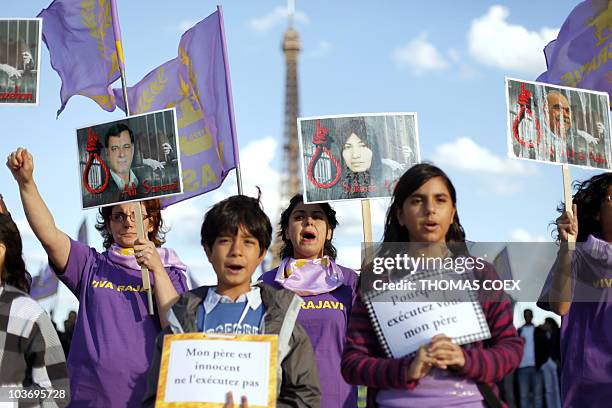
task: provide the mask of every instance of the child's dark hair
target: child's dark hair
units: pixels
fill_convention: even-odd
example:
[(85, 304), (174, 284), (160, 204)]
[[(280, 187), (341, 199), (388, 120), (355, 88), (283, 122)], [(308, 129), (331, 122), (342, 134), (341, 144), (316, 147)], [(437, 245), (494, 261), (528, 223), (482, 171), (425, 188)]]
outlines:
[[(161, 203), (159, 199), (151, 199), (141, 201), (147, 212), (147, 217), (149, 220), (149, 225), (153, 225), (153, 230), (147, 233), (149, 239), (157, 247), (162, 246), (165, 242), (165, 232), (164, 225), (161, 213)], [(104, 241), (102, 246), (108, 250), (114, 242), (113, 234), (109, 231), (110, 227), (112, 211), (115, 206), (100, 207), (95, 227), (100, 233)]]
[[(607, 198), (609, 185), (612, 185), (612, 173), (604, 173), (591, 177), (590, 179), (580, 182), (575, 182), (573, 187), (577, 190), (573, 197), (573, 204), (577, 204), (578, 224), (578, 231), (577, 242), (585, 242), (590, 234), (602, 240), (602, 235), (601, 223), (597, 218), (601, 210), (601, 205)], [(562, 203), (557, 209), (559, 212), (563, 212), (565, 208)]]
[(257, 199), (243, 195), (238, 195), (232, 196), (217, 203), (206, 213), (201, 229), (201, 244), (207, 248), (212, 249), (215, 241), (222, 234), (227, 234), (236, 235), (240, 227), (242, 227), (257, 239), (260, 247), (260, 256), (270, 247), (272, 236), (272, 226), (268, 217), (263, 210), (260, 201), (261, 193), (259, 190), (259, 195)]
[[(446, 173), (439, 168), (429, 163), (422, 163), (413, 166), (404, 173), (397, 183), (393, 193), (392, 199), (386, 217), (383, 242), (409, 242), (411, 241), (407, 228), (399, 224), (397, 217), (398, 211), (402, 208), (404, 201), (423, 185), (431, 179), (435, 177), (441, 177), (445, 184), (449, 192), (454, 207), (456, 208), (456, 191), (452, 183)], [(463, 228), (460, 223), (458, 213), (456, 210), (453, 221), (445, 237), (447, 243), (456, 242), (465, 242), (465, 233)]]
[(23, 249), (21, 237), (18, 228), (10, 216), (5, 214), (0, 213), (0, 241), (6, 249), (4, 263), (4, 268), (0, 271), (1, 281), (17, 288), (29, 294), (31, 284), (31, 275), (27, 272), (24, 260), (22, 255)]
[[(286, 236), (286, 232), (289, 226), (290, 217), (292, 212), (298, 205), (304, 201), (302, 194), (296, 194), (291, 199), (288, 207), (282, 212), (280, 222), (280, 230), (278, 233), (278, 237), (282, 239), (283, 245), (280, 251), (280, 257), (281, 259), (294, 256), (294, 249), (292, 243)], [(327, 203), (317, 203), (325, 214), (326, 215), (329, 228), (334, 231), (338, 224), (335, 210)], [(334, 259), (337, 257), (337, 251), (330, 240), (325, 240), (324, 249), (324, 254)]]

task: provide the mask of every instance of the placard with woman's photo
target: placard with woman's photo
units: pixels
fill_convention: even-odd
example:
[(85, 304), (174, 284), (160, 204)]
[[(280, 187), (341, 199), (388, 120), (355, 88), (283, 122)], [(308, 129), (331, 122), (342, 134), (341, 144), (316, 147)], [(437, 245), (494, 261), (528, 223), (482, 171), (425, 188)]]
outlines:
[(420, 157), (416, 113), (376, 113), (298, 118), (298, 125), (305, 202), (319, 202), (326, 201), (390, 197), (396, 182), (405, 170), (420, 161)]

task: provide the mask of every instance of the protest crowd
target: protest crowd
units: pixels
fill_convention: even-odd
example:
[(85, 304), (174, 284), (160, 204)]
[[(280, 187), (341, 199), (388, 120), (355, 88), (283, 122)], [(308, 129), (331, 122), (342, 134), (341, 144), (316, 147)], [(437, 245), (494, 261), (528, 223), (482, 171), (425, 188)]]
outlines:
[[(257, 198), (235, 193), (202, 210), (196, 240), (216, 277), (216, 284), (191, 287), (187, 265), (172, 248), (165, 247), (164, 208), (209, 190), (183, 187), (196, 170), (216, 177), (219, 186), (230, 171), (239, 168), (221, 8), (182, 35), (177, 57), (157, 68), (129, 90), (109, 87), (123, 72), (118, 24), (105, 24), (107, 37), (83, 38), (73, 25), (96, 24), (86, 13), (102, 13), (116, 19), (114, 1), (91, 2), (80, 14), (68, 8), (74, 0), (56, 0), (39, 14), (52, 64), (62, 79), (61, 112), (72, 95), (90, 96), (103, 110), (124, 109), (128, 118), (77, 129), (82, 208), (97, 207), (96, 229), (103, 239), (102, 250), (64, 232), (37, 183), (38, 159), (24, 146), (6, 152), (6, 169), (15, 181), (1, 189), (17, 191), (27, 224), (45, 252), (51, 273), (79, 300), (78, 311), (69, 311), (61, 331), (34, 297), (35, 284), (24, 259), (23, 229), (11, 215), (18, 203), (5, 204), (0, 194), (0, 406), (94, 407), (253, 406), (347, 408), (449, 407), (546, 408), (612, 406), (612, 340), (606, 335), (612, 322), (608, 291), (602, 284), (612, 273), (612, 135), (601, 118), (610, 105), (603, 93), (554, 88), (552, 68), (539, 82), (507, 81), (508, 100), (516, 102), (509, 110), (509, 154), (518, 158), (595, 167), (600, 173), (578, 181), (559, 207), (545, 203), (557, 217), (554, 223), (557, 253), (548, 270), (532, 271), (546, 277), (535, 306), (560, 316), (535, 322), (533, 308), (523, 308), (522, 325), (514, 320), (515, 300), (497, 286), (462, 291), (465, 298), (410, 288), (411, 280), (444, 276), (448, 271), (419, 264), (401, 273), (371, 259), (410, 257), (433, 260), (462, 260), (454, 279), (500, 280), (497, 264), (474, 261), (457, 205), (468, 192), (459, 191), (445, 170), (420, 158), (415, 114), (379, 114), (300, 118), (297, 124), (304, 146), (304, 193), (291, 196), (276, 227), (264, 211), (261, 197), (272, 192), (259, 189)], [(342, 249), (334, 235), (340, 226), (333, 200), (390, 198), (379, 243), (363, 251), (360, 268), (355, 270), (336, 262)], [(74, 73), (66, 55), (82, 47), (91, 51), (90, 58), (98, 62), (86, 78)], [(402, 291), (376, 290), (373, 279), (386, 283), (403, 282)], [(581, 120), (570, 112), (570, 100), (582, 101)], [(566, 141), (583, 153), (578, 163), (572, 162)], [(28, 74), (35, 47), (27, 47)], [(272, 267), (264, 261), (272, 255), (281, 262)], [(200, 136), (205, 140), (216, 149), (200, 148)], [(556, 50), (546, 47), (550, 65)], [(364, 231), (372, 227), (364, 217)]]

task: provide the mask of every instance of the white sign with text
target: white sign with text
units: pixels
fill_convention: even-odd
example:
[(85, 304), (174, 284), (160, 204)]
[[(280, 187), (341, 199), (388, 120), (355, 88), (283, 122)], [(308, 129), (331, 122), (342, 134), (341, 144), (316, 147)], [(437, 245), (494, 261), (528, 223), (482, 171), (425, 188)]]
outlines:
[(431, 301), (428, 293), (424, 291), (416, 291), (408, 295), (390, 291), (386, 291), (371, 297), (367, 303), (370, 312), (375, 318), (376, 324), (376, 330), (386, 352), (394, 358), (399, 358), (415, 352), (422, 346), (429, 343), (432, 337), (442, 333), (451, 338), (457, 344), (466, 344), (485, 339), (491, 337), (481, 305), (476, 301), (461, 301), (449, 299), (448, 301)]
[[(275, 367), (271, 367), (271, 357), (274, 352), (274, 363), (277, 347), (277, 336), (225, 336), (221, 338), (199, 333), (193, 334), (169, 336), (165, 339), (160, 374), (160, 389), (158, 393), (158, 404), (169, 406), (173, 403), (195, 402), (219, 404), (223, 406), (228, 392), (232, 392), (235, 400), (239, 401), (241, 396), (247, 396), (249, 406), (269, 406), (274, 402), (276, 386)], [(179, 336), (189, 336), (182, 340)], [(257, 341), (258, 338), (265, 341)], [(202, 338), (191, 338), (195, 336)]]

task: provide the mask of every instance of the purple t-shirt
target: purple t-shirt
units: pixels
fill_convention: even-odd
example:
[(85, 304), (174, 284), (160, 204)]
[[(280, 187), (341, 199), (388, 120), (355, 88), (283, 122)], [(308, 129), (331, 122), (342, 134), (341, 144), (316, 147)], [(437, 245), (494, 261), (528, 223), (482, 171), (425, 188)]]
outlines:
[(412, 390), (400, 390), (396, 389), (380, 390), (375, 397), (379, 408), (427, 408), (450, 407), (473, 408), (485, 408), (483, 397), (474, 381), (462, 377), (450, 371), (441, 370), (434, 367), (424, 378), (420, 379), (418, 385)]
[[(79, 300), (79, 311), (68, 360), (68, 366), (72, 396), (70, 405), (74, 407), (139, 407), (146, 387), (146, 377), (153, 355), (156, 336), (161, 330), (157, 313), (154, 317), (148, 314), (146, 293), (142, 289), (141, 271), (121, 267), (109, 260), (106, 252), (100, 254), (96, 250), (71, 239), (71, 248), (65, 272), (58, 276)], [(181, 271), (173, 268), (166, 269), (173, 284), (179, 294), (187, 290), (186, 277)], [(154, 285), (152, 273), (150, 285)]]
[[(321, 408), (353, 408), (357, 406), (357, 388), (346, 383), (341, 374), (341, 360), (348, 324), (348, 318), (357, 293), (358, 276), (353, 270), (340, 266), (345, 278), (345, 283), (331, 292), (312, 296), (301, 296), (304, 300), (297, 321), (303, 326), (311, 341), (315, 353), (321, 388)], [(276, 288), (282, 287), (275, 279), (277, 268), (263, 274), (260, 278), (263, 282), (271, 285)]]
[[(561, 393), (564, 407), (582, 407), (601, 406), (602, 401), (612, 401), (612, 326), (612, 287), (607, 287), (606, 282), (612, 281), (612, 246), (589, 235), (587, 242), (578, 244), (573, 258), (572, 273), (574, 277), (573, 300), (568, 313), (562, 318), (561, 331)], [(545, 299), (550, 289), (552, 270), (545, 285), (541, 299)], [(547, 301), (537, 303), (540, 307), (547, 308)]]

